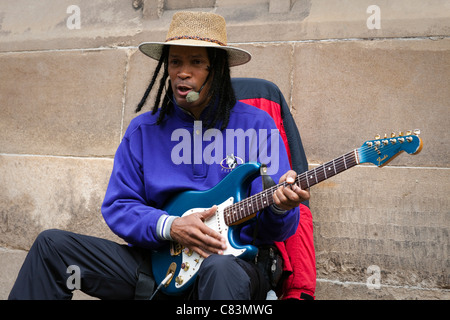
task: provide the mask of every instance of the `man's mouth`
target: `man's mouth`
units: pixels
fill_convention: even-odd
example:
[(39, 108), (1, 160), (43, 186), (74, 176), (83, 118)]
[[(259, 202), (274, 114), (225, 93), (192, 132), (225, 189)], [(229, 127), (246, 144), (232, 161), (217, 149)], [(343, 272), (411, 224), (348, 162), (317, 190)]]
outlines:
[(193, 90), (193, 88), (189, 86), (185, 85), (178, 85), (177, 87), (177, 91), (180, 96), (186, 96), (189, 92)]

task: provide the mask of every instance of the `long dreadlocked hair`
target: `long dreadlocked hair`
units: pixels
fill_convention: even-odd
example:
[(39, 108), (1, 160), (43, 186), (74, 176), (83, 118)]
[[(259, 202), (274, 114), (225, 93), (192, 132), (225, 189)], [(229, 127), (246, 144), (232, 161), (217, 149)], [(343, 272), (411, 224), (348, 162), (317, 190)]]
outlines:
[[(230, 112), (236, 102), (234, 91), (231, 82), (230, 69), (228, 61), (228, 53), (224, 50), (212, 48), (207, 48), (208, 56), (210, 63), (210, 72), (212, 72), (211, 86), (208, 92), (208, 97), (212, 103), (217, 102), (217, 108), (209, 108), (208, 112), (206, 115), (207, 122), (205, 126), (211, 128), (221, 123), (221, 131), (227, 127), (229, 120)], [(156, 82), (158, 76), (163, 66), (163, 74), (159, 82), (159, 86), (152, 111), (154, 115), (160, 108), (160, 112), (157, 121), (158, 126), (163, 121), (166, 114), (170, 114), (174, 107), (172, 100), (173, 92), (169, 78), (168, 84), (166, 90), (166, 83), (169, 76), (168, 69), (168, 60), (169, 46), (164, 46), (161, 57), (155, 70), (149, 85), (144, 94), (135, 111), (140, 112)]]

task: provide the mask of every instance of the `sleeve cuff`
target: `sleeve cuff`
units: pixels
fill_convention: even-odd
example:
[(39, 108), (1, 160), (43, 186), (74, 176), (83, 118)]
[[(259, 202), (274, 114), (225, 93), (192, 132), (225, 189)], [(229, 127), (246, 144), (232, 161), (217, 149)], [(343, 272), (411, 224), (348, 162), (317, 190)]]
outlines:
[(170, 235), (171, 227), (171, 226), (173, 222), (179, 216), (162, 215), (159, 219), (157, 223), (157, 228), (156, 233), (157, 231), (157, 236), (162, 240), (168, 240), (173, 241), (173, 240)]
[(281, 215), (286, 213), (288, 211), (286, 210), (280, 209), (280, 208), (275, 205), (277, 204), (272, 204), (270, 207), (271, 211), (276, 214)]

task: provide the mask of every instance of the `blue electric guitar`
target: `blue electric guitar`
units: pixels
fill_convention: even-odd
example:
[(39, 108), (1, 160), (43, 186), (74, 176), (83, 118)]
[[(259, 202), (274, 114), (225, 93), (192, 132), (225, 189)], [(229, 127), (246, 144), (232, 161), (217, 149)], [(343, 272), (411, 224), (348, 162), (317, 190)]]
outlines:
[[(214, 188), (204, 191), (186, 191), (173, 198), (163, 209), (171, 215), (182, 216), (209, 209), (214, 205), (218, 206), (215, 216), (204, 222), (207, 226), (224, 235), (227, 240), (227, 249), (223, 254), (231, 254), (247, 260), (253, 259), (257, 253), (257, 248), (251, 245), (239, 243), (239, 234), (235, 232), (236, 226), (252, 218), (261, 210), (273, 204), (272, 194), (281, 184), (265, 190), (247, 198), (248, 188), (252, 181), (260, 175), (260, 163), (247, 163), (238, 166), (219, 183)], [(422, 147), (422, 142), (418, 135), (418, 129), (413, 135), (410, 131), (405, 135), (400, 134), (397, 138), (393, 133), (391, 136), (365, 142), (361, 147), (333, 160), (297, 176), (295, 183), (306, 189), (314, 185), (361, 163), (372, 163), (380, 167), (385, 165), (401, 152), (405, 151), (410, 154), (418, 154)], [(152, 253), (152, 263), (154, 277), (164, 293), (171, 295), (178, 295), (187, 291), (194, 282), (197, 273), (204, 259), (199, 255), (188, 248), (184, 248), (179, 243), (171, 242), (164, 247)]]

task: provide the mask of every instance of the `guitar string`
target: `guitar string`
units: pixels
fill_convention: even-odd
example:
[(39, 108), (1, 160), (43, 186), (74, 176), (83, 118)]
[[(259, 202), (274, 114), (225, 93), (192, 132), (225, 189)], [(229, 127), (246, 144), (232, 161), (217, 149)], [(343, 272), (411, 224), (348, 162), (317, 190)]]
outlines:
[[(231, 219), (230, 223), (233, 223), (251, 215), (265, 207), (269, 206), (273, 200), (273, 192), (282, 185), (286, 187), (287, 183), (286, 182), (274, 186), (230, 206), (225, 209), (227, 212), (227, 217)], [(355, 150), (352, 151), (321, 166), (303, 173), (297, 176), (294, 183), (301, 184), (302, 180), (306, 181), (308, 185), (313, 185), (318, 182), (317, 179), (317, 169), (326, 168), (323, 166), (332, 162), (335, 169), (334, 175), (344, 170), (343, 168), (346, 167), (345, 169), (352, 167), (357, 164), (354, 155)], [(312, 173), (317, 180), (311, 184), (307, 181), (310, 173), (312, 178)], [(264, 205), (260, 208), (256, 207), (254, 210), (253, 203), (257, 204), (262, 201)], [(346, 160), (344, 160), (349, 156), (353, 156), (353, 159), (346, 159), (353, 162), (348, 165), (345, 164)], [(233, 215), (231, 218), (228, 211), (232, 211)], [(265, 204), (263, 200), (264, 196), (266, 199)]]
[[(281, 186), (289, 185), (285, 182), (274, 186), (254, 195), (230, 206), (225, 209), (227, 211), (234, 211), (233, 219), (232, 219), (231, 223), (238, 221), (250, 215), (255, 213), (263, 208), (268, 206), (273, 203), (273, 192)], [(303, 173), (297, 176), (294, 183), (301, 183), (302, 178), (308, 179), (307, 175), (316, 169), (314, 169)], [(342, 162), (344, 158), (354, 154), (354, 150), (342, 156), (335, 159), (334, 161), (340, 161)], [(258, 202), (262, 202), (263, 204), (261, 208), (255, 207), (258, 209), (253, 209), (253, 203), (258, 204)], [(335, 167), (340, 168), (340, 163)], [(356, 165), (356, 162), (352, 165), (352, 166)], [(263, 201), (264, 197), (267, 200)], [(315, 172), (315, 177), (317, 174)], [(338, 172), (334, 173), (337, 174)]]
[[(302, 180), (311, 186), (319, 182), (317, 176), (317, 175), (322, 176), (327, 180), (326, 167), (330, 168), (332, 163), (335, 172), (332, 172), (330, 177), (342, 172), (358, 164), (356, 160), (355, 153), (361, 156), (365, 156), (370, 153), (377, 152), (376, 146), (367, 146), (365, 143), (364, 145), (330, 161), (321, 165), (318, 167), (298, 175), (293, 183), (301, 184)], [(274, 186), (252, 196), (230, 206), (223, 211), (230, 211), (232, 212), (227, 212), (229, 220), (231, 219), (230, 214), (239, 214), (229, 223), (233, 223), (247, 217), (272, 204), (273, 198), (272, 196), (273, 192), (281, 186), (287, 186), (286, 182)], [(379, 146), (382, 147), (382, 151), (389, 151), (393, 148), (399, 147), (391, 143), (390, 144)], [(308, 176), (313, 173), (316, 181), (311, 184), (308, 181)], [(355, 162), (347, 164), (346, 159)], [(258, 202), (261, 202), (261, 208), (258, 208)], [(252, 209), (254, 208), (253, 204), (256, 204), (256, 209)], [(347, 159), (350, 156), (354, 158)], [(324, 179), (320, 179), (322, 182)], [(407, 141), (406, 143), (411, 143)]]
[[(266, 207), (273, 203), (273, 192), (282, 185), (285, 186), (288, 184), (286, 182), (274, 186), (241, 201), (229, 207), (228, 211), (234, 211), (231, 223), (233, 223), (251, 215), (265, 207)], [(354, 154), (355, 150), (354, 150), (325, 164), (332, 163), (335, 169), (334, 176), (341, 171), (342, 167), (342, 163), (344, 163), (344, 166), (348, 168), (353, 166), (357, 164), (354, 158)], [(316, 178), (316, 182), (312, 184), (308, 183), (308, 185), (312, 185), (318, 182), (317, 179), (317, 169), (324, 167), (320, 165), (320, 167), (310, 170), (299, 175), (295, 179), (294, 183), (301, 184), (301, 179), (308, 181), (308, 175), (311, 174), (311, 178), (313, 173)], [(352, 161), (349, 165), (345, 165), (346, 160), (345, 159), (349, 156), (353, 156), (353, 159), (346, 159)], [(257, 207), (258, 202), (262, 202), (261, 208)], [(253, 206), (254, 202), (257, 205), (255, 210)], [(266, 200), (262, 201), (265, 196)], [(229, 219), (231, 217), (228, 215)], [(324, 179), (320, 179), (321, 181)]]

